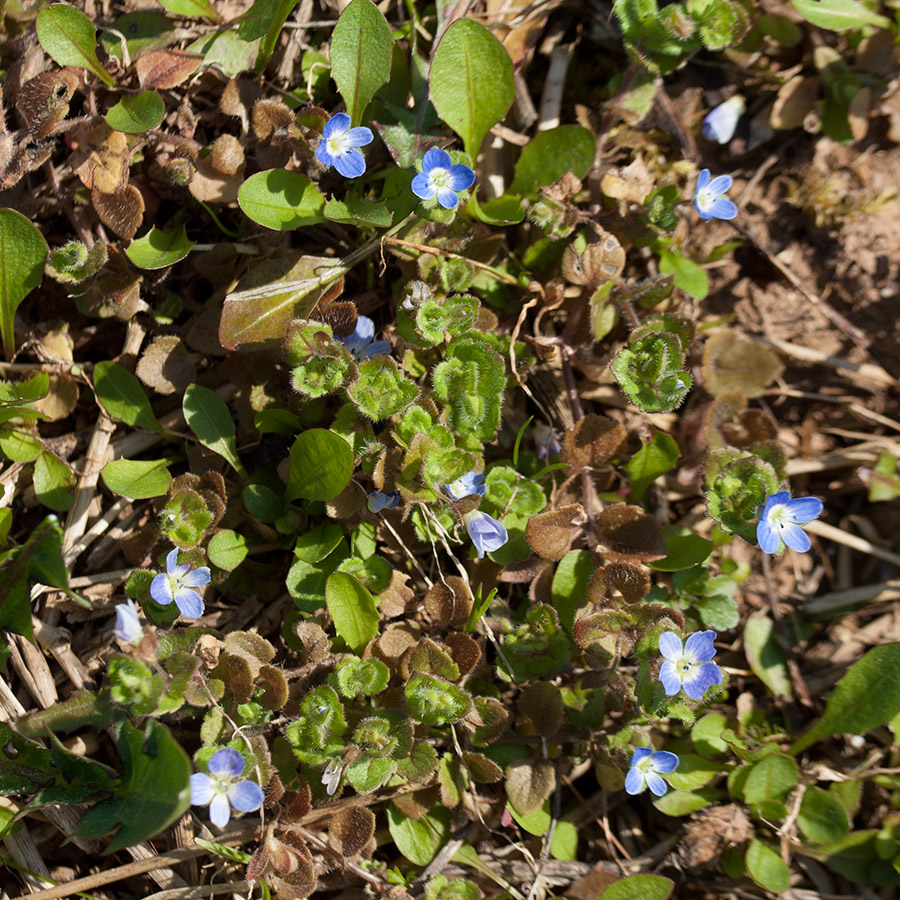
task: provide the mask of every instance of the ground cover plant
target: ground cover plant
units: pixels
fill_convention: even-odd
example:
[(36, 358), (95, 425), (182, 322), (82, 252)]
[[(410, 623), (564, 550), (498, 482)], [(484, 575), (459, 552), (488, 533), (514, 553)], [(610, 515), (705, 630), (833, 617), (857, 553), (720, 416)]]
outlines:
[(3, 897), (199, 897), (660, 900), (670, 897), (890, 896), (900, 883), (900, 634), (895, 615), (898, 517), (897, 290), (899, 262), (897, 4), (843, 0), (574, 1), (175, 0), (62, 3), (3, 3), (0, 180), (0, 829)]

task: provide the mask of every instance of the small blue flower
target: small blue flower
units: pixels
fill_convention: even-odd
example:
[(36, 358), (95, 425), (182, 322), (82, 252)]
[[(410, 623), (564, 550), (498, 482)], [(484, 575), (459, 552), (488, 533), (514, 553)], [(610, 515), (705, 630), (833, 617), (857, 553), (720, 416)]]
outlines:
[(380, 512), (384, 509), (393, 509), (400, 503), (400, 497), (399, 493), (386, 493), (377, 490), (373, 490), (367, 494), (367, 507), (369, 511), (376, 514)]
[(116, 605), (115, 610), (116, 619), (114, 629), (115, 636), (120, 642), (128, 644), (139, 644), (143, 637), (143, 630), (138, 617), (138, 609), (134, 601), (129, 599), (124, 603)]
[(761, 549), (768, 554), (780, 553), (785, 545), (798, 552), (807, 552), (811, 545), (810, 539), (800, 526), (809, 522), (821, 515), (824, 503), (816, 497), (807, 497), (791, 499), (789, 491), (781, 491), (772, 495), (766, 500), (757, 528), (757, 538)]
[(201, 772), (190, 775), (191, 806), (210, 806), (210, 821), (220, 829), (227, 824), (231, 816), (231, 807), (240, 812), (252, 812), (260, 808), (264, 799), (263, 790), (254, 780), (237, 780), (243, 773), (246, 765), (243, 756), (234, 748), (221, 748), (209, 759), (208, 766), (209, 774)]
[(715, 141), (721, 144), (727, 144), (733, 136), (739, 120), (746, 108), (745, 99), (740, 95), (735, 95), (712, 110), (705, 116), (701, 131), (704, 138), (711, 141)]
[(647, 747), (640, 747), (635, 749), (630, 762), (630, 767), (625, 779), (625, 789), (628, 794), (635, 795), (641, 793), (647, 786), (655, 796), (663, 796), (667, 791), (668, 787), (661, 775), (673, 772), (679, 764), (679, 759), (677, 755), (671, 752), (659, 750), (655, 751)]
[(365, 159), (359, 147), (367, 145), (373, 141), (374, 137), (372, 132), (368, 127), (362, 126), (351, 128), (351, 117), (345, 113), (337, 113), (324, 125), (322, 138), (315, 152), (316, 157), (324, 166), (333, 166), (345, 178), (354, 178), (363, 175), (366, 169)]
[(195, 618), (203, 615), (204, 605), (201, 596), (194, 588), (204, 586), (210, 582), (210, 569), (205, 566), (192, 570), (191, 564), (177, 565), (178, 548), (174, 548), (166, 557), (166, 572), (157, 574), (151, 583), (150, 590), (151, 597), (160, 605), (168, 605), (174, 601), (181, 614), (187, 617)]
[(463, 521), (471, 539), (476, 548), (478, 558), (483, 558), (486, 553), (496, 551), (508, 542), (508, 533), (504, 525), (486, 513), (479, 510), (473, 510), (463, 515)]
[(710, 181), (711, 174), (709, 169), (703, 169), (699, 174), (695, 196), (695, 206), (700, 217), (706, 220), (714, 218), (725, 219), (734, 219), (738, 213), (738, 208), (734, 202), (724, 196), (734, 183), (731, 175), (720, 175)]
[(557, 455), (561, 452), (562, 447), (558, 440), (557, 435), (551, 427), (541, 422), (537, 422), (534, 427), (534, 437), (536, 448), (536, 455), (541, 460), (546, 460), (551, 456)]
[(354, 332), (347, 336), (339, 339), (353, 356), (358, 361), (377, 355), (390, 353), (392, 348), (390, 342), (386, 340), (374, 341), (374, 323), (372, 319), (363, 315), (358, 315)]
[(475, 180), (475, 173), (470, 167), (463, 164), (453, 164), (448, 152), (433, 147), (425, 153), (422, 160), (422, 171), (413, 178), (411, 185), (413, 193), (420, 198), (427, 201), (437, 196), (438, 203), (445, 209), (455, 209), (459, 200), (458, 193), (471, 187)]
[(667, 696), (673, 696), (683, 689), (685, 694), (693, 700), (701, 700), (709, 687), (721, 684), (723, 680), (721, 669), (711, 661), (716, 652), (713, 642), (716, 634), (713, 630), (691, 633), (683, 647), (680, 637), (673, 631), (662, 632), (659, 639), (659, 651), (664, 660), (660, 668), (659, 679), (663, 685)]
[(484, 496), (486, 491), (484, 483), (485, 479), (483, 474), (471, 471), (451, 482), (443, 486), (453, 499), (460, 500), (468, 496), (473, 495)]

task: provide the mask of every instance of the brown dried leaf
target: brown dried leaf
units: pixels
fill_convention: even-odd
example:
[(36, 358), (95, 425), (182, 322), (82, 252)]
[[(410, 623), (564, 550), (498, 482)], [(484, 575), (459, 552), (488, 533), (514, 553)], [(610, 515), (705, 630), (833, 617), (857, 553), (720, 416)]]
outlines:
[(143, 383), (161, 394), (181, 393), (191, 384), (195, 382), (197, 375), (195, 363), (199, 358), (198, 354), (189, 353), (176, 335), (164, 335), (157, 338), (144, 352), (136, 367), (136, 374)]
[(272, 644), (264, 638), (252, 632), (236, 631), (228, 634), (225, 638), (225, 651), (235, 656), (239, 656), (247, 661), (251, 669), (254, 679), (259, 675), (261, 667), (271, 662), (275, 655), (275, 650)]
[(628, 434), (623, 426), (604, 416), (589, 414), (583, 418), (572, 428), (567, 430), (561, 458), (570, 468), (573, 473), (588, 466), (603, 466), (613, 458)]
[(556, 510), (539, 513), (531, 517), (526, 525), (525, 536), (529, 545), (538, 555), (547, 560), (561, 560), (568, 552), (573, 539), (579, 530), (579, 526), (584, 523), (584, 514), (581, 505), (576, 503)]
[(638, 603), (648, 594), (650, 586), (649, 572), (624, 562), (614, 562), (598, 569), (592, 577), (587, 589), (588, 602), (603, 606), (610, 606), (616, 593), (621, 594), (626, 603)]
[(753, 830), (751, 822), (742, 808), (734, 803), (709, 807), (696, 813), (685, 826), (682, 840), (678, 846), (677, 851), (685, 866), (692, 868), (705, 867), (717, 860), (725, 846), (742, 844), (752, 836)]
[(328, 835), (330, 844), (345, 857), (350, 857), (359, 853), (366, 845), (374, 835), (375, 823), (375, 816), (368, 808), (358, 806), (345, 808), (336, 812), (332, 817), (329, 824)]
[(474, 697), (473, 708), (463, 719), (463, 724), (472, 730), (471, 743), (475, 746), (486, 746), (500, 737), (506, 730), (510, 717), (508, 712), (499, 699), (491, 697)]
[(416, 822), (427, 814), (440, 799), (440, 789), (438, 785), (432, 785), (421, 790), (395, 796), (391, 802), (404, 816)]
[(70, 378), (50, 374), (49, 379), (49, 389), (47, 395), (33, 403), (33, 408), (42, 413), (50, 420), (58, 420), (66, 418), (76, 407), (79, 397), (79, 383)]
[(654, 187), (654, 179), (639, 155), (633, 162), (623, 169), (612, 167), (604, 174), (600, 186), (602, 193), (611, 198), (621, 201), (642, 205)]
[(229, 134), (223, 134), (215, 140), (212, 146), (209, 159), (215, 170), (226, 175), (237, 175), (243, 171), (245, 164), (245, 154), (243, 145), (237, 138)]
[(134, 65), (141, 87), (145, 90), (168, 90), (184, 82), (199, 69), (203, 62), (203, 55), (179, 50), (171, 49), (167, 50), (153, 50), (141, 56)]
[(329, 517), (335, 519), (347, 519), (360, 513), (366, 505), (366, 494), (364, 489), (352, 479), (339, 495), (326, 503), (326, 512)]
[(268, 665), (263, 665), (260, 670), (258, 679), (266, 684), (266, 688), (259, 702), (266, 710), (277, 710), (284, 706), (288, 698), (288, 685), (284, 673), (278, 668)]
[(141, 225), (145, 208), (142, 193), (133, 185), (127, 185), (117, 193), (104, 193), (95, 187), (91, 193), (92, 205), (100, 220), (117, 235), (127, 240), (131, 239)]
[(312, 803), (311, 793), (308, 783), (301, 773), (296, 776), (300, 785), (294, 790), (286, 791), (281, 800), (282, 810), (281, 821), (288, 823), (300, 822), (310, 811)]
[(821, 88), (821, 79), (817, 76), (796, 75), (785, 83), (779, 90), (770, 114), (770, 126), (776, 130), (788, 130), (801, 127), (807, 114), (815, 108)]
[(573, 242), (567, 246), (562, 259), (562, 272), (567, 281), (575, 285), (594, 286), (616, 279), (624, 269), (626, 258), (625, 252), (617, 238), (595, 225), (595, 238), (582, 253), (578, 252)]
[(726, 391), (739, 389), (749, 398), (760, 396), (771, 383), (782, 374), (784, 367), (776, 353), (760, 342), (743, 336), (728, 328), (723, 328), (705, 343), (702, 367), (705, 387), (714, 397)]
[(417, 672), (436, 675), (449, 681), (456, 682), (460, 677), (459, 668), (450, 655), (449, 648), (427, 637), (421, 639), (408, 656), (406, 664), (410, 673)]
[(68, 114), (72, 96), (82, 80), (79, 70), (69, 67), (39, 74), (24, 84), (21, 88), (16, 99), (16, 109), (23, 121), (27, 131), (33, 138), (40, 139), (50, 134)]
[(444, 581), (435, 583), (427, 592), (424, 599), (425, 610), (434, 618), (437, 625), (442, 628), (451, 627), (461, 627), (468, 619), (472, 606), (472, 601), (468, 591), (461, 579), (455, 576), (451, 576)]
[(69, 163), (87, 189), (113, 194), (124, 188), (128, 180), (128, 166), (130, 155), (126, 135), (110, 128), (105, 121), (101, 120), (90, 127), (77, 132), (78, 146), (69, 159)]
[(554, 764), (549, 760), (515, 760), (505, 768), (506, 780), (505, 785), (509, 801), (519, 815), (527, 816), (537, 811), (556, 787), (556, 777)]
[(240, 78), (229, 81), (226, 85), (220, 100), (220, 109), (226, 116), (233, 116), (241, 119), (243, 133), (249, 131), (251, 110), (254, 104), (260, 99), (262, 92), (260, 85), (251, 79)]
[(299, 129), (296, 123), (296, 116), (282, 100), (264, 99), (255, 103), (253, 107), (252, 120), (254, 134), (261, 141), (283, 138), (299, 138)]
[(518, 699), (517, 706), (519, 714), (530, 720), (534, 729), (534, 733), (543, 737), (550, 737), (557, 732), (563, 720), (563, 706), (561, 693), (558, 686), (548, 682), (536, 682), (523, 689)]
[(609, 549), (604, 556), (613, 561), (647, 562), (664, 558), (666, 554), (666, 548), (660, 525), (656, 518), (645, 513), (641, 507), (622, 503), (615, 503), (605, 508), (600, 514), (597, 521), (600, 541)]
[(498, 764), (479, 753), (468, 751), (463, 753), (463, 760), (469, 771), (474, 782), (478, 784), (490, 784), (498, 782), (503, 778), (503, 770)]
[(461, 679), (472, 672), (481, 660), (482, 652), (481, 648), (472, 636), (463, 632), (454, 632), (446, 636), (445, 642), (450, 651), (452, 657), (459, 669)]
[(237, 198), (239, 189), (244, 179), (239, 175), (226, 175), (214, 168), (209, 157), (197, 160), (188, 188), (193, 196), (201, 202), (227, 204), (234, 202)]
[(391, 618), (402, 615), (413, 600), (415, 595), (407, 583), (409, 579), (408, 575), (397, 570), (392, 570), (390, 585), (377, 595), (377, 604), (381, 618)]
[(226, 687), (237, 703), (247, 703), (253, 695), (254, 689), (254, 680), (250, 665), (247, 659), (228, 653), (222, 653), (217, 665), (210, 675), (223, 681)]

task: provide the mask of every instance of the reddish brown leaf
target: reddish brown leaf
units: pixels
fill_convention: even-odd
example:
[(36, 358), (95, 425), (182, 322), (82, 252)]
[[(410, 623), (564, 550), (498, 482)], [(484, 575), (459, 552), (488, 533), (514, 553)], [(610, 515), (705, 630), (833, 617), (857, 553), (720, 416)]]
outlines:
[(184, 82), (199, 69), (203, 62), (204, 56), (180, 50), (169, 49), (151, 51), (141, 56), (134, 65), (141, 87), (146, 90), (158, 89), (165, 90), (172, 88)]
[(122, 238), (129, 240), (134, 236), (141, 224), (145, 208), (143, 198), (139, 190), (132, 185), (127, 185), (124, 189), (116, 193), (104, 193), (95, 188), (91, 194), (92, 205), (99, 218), (105, 225)]

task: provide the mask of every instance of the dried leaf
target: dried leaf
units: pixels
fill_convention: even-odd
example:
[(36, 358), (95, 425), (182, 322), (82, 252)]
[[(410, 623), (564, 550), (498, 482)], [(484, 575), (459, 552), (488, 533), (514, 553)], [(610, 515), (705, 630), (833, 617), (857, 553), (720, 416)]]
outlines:
[(759, 397), (771, 383), (782, 374), (784, 367), (776, 353), (760, 342), (743, 336), (730, 329), (724, 328), (707, 341), (704, 351), (702, 367), (706, 389), (714, 396), (730, 390), (740, 389), (747, 397)]
[(817, 76), (796, 75), (781, 86), (771, 111), (769, 121), (772, 128), (776, 130), (787, 130), (802, 127), (806, 115), (815, 108), (821, 88), (821, 79)]
[(151, 51), (141, 56), (134, 65), (141, 87), (146, 90), (154, 89), (165, 90), (172, 88), (184, 82), (199, 69), (203, 62), (203, 55), (172, 49)]
[(252, 120), (254, 134), (261, 141), (283, 138), (299, 138), (299, 131), (295, 115), (282, 100), (262, 99), (253, 105)]
[(490, 784), (499, 782), (504, 777), (503, 769), (495, 762), (480, 753), (468, 751), (463, 753), (463, 760), (474, 782), (478, 784)]
[(195, 383), (197, 375), (195, 363), (199, 358), (198, 354), (189, 353), (176, 335), (164, 335), (157, 338), (144, 352), (137, 365), (136, 374), (141, 381), (161, 394), (182, 393), (190, 384)]
[(520, 815), (527, 816), (535, 812), (540, 808), (556, 787), (556, 778), (554, 764), (549, 760), (515, 760), (506, 767), (506, 791), (511, 804)]
[(189, 184), (189, 190), (194, 197), (202, 202), (224, 204), (232, 203), (237, 200), (238, 192), (243, 180), (240, 175), (228, 175), (216, 170), (208, 157), (197, 160), (194, 171)]
[(600, 514), (597, 521), (600, 541), (608, 548), (605, 554), (608, 559), (615, 561), (647, 562), (666, 557), (665, 543), (660, 525), (656, 518), (645, 513), (641, 507), (622, 503), (615, 503), (605, 508)]
[(453, 660), (459, 668), (460, 677), (463, 678), (474, 670), (481, 660), (482, 652), (481, 648), (472, 636), (463, 632), (455, 632), (446, 636), (445, 641)]
[(563, 706), (561, 693), (558, 686), (548, 682), (536, 682), (523, 689), (520, 695), (517, 704), (518, 713), (530, 721), (534, 729), (534, 733), (543, 737), (550, 737), (558, 731), (563, 719)]
[(106, 122), (101, 120), (87, 129), (78, 130), (78, 146), (69, 159), (70, 165), (86, 187), (100, 192), (113, 194), (123, 189), (128, 181), (128, 165), (130, 156), (127, 137), (123, 133), (113, 130)]
[(569, 550), (572, 541), (584, 519), (583, 509), (580, 504), (573, 504), (559, 509), (536, 514), (530, 518), (526, 525), (525, 536), (530, 547), (541, 557), (548, 560), (561, 560)]
[(604, 416), (589, 414), (583, 418), (572, 428), (567, 430), (561, 458), (570, 468), (573, 473), (588, 466), (603, 466), (613, 458), (628, 434), (623, 426)]
[(355, 856), (364, 848), (374, 835), (375, 823), (375, 816), (368, 808), (356, 806), (345, 808), (336, 812), (332, 817), (329, 824), (328, 833), (330, 844), (345, 857)]
[(646, 596), (650, 588), (650, 580), (648, 571), (623, 562), (614, 562), (598, 569), (592, 577), (587, 589), (588, 602), (603, 606), (609, 606), (616, 593), (620, 594), (627, 604), (638, 603)]
[(602, 193), (611, 198), (624, 202), (628, 202), (642, 205), (654, 187), (654, 179), (639, 155), (633, 162), (623, 169), (612, 167), (604, 174), (600, 186)]
[(23, 121), (26, 129), (33, 138), (40, 139), (50, 134), (68, 114), (71, 100), (75, 90), (81, 83), (81, 77), (78, 69), (67, 67), (59, 70), (41, 73), (24, 84), (20, 90), (16, 99), (16, 109)]
[(116, 193), (104, 193), (95, 187), (91, 193), (91, 200), (95, 211), (102, 222), (115, 233), (126, 240), (130, 240), (140, 227), (145, 209), (143, 197), (138, 189), (132, 185), (126, 185), (124, 189)]

